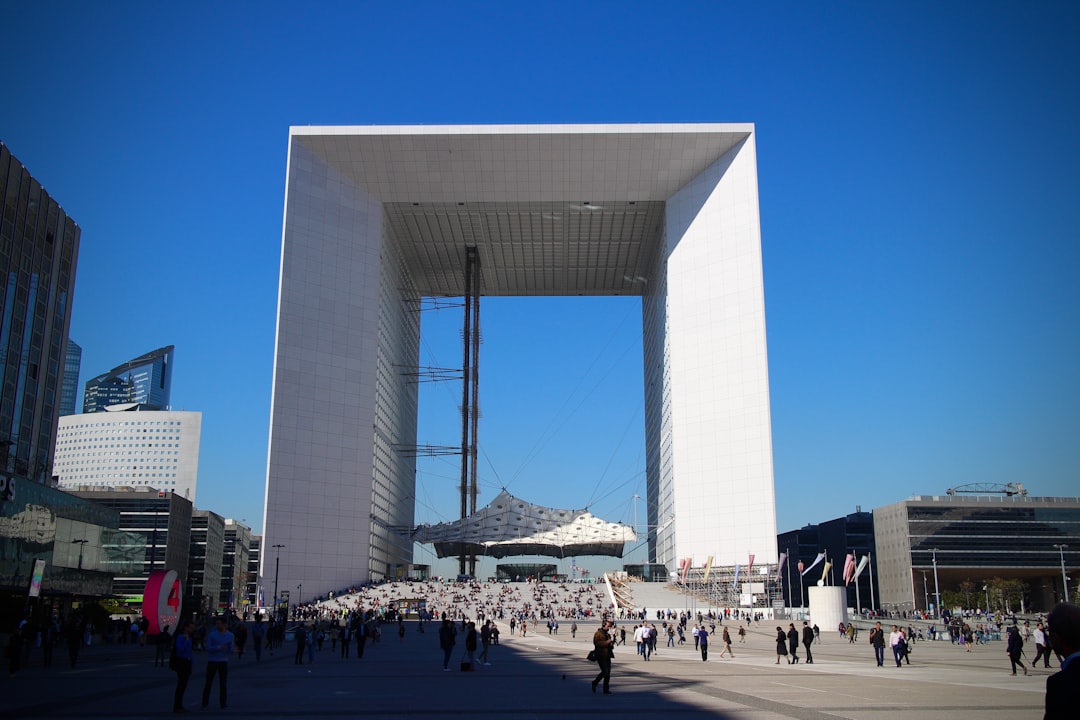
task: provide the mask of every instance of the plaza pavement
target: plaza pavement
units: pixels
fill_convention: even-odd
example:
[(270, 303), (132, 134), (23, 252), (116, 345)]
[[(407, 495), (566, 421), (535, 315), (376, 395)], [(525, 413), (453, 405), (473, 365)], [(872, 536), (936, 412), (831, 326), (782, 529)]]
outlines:
[[(775, 665), (775, 622), (753, 627), (743, 646), (733, 634), (735, 659), (719, 659), (720, 642), (711, 644), (709, 662), (702, 662), (689, 639), (685, 647), (665, 648), (663, 641), (651, 662), (636, 656), (632, 643), (615, 651), (611, 697), (589, 692), (596, 666), (584, 660), (595, 624), (580, 622), (576, 640), (570, 637), (570, 622), (562, 622), (558, 636), (530, 631), (526, 637), (513, 637), (502, 623), (501, 645), (490, 650), (491, 665), (468, 674), (457, 671), (463, 640), (460, 634), (451, 672), (442, 672), (436, 624), (421, 635), (410, 622), (403, 642), (389, 625), (380, 644), (368, 644), (364, 659), (342, 659), (327, 640), (314, 665), (295, 666), (289, 644), (256, 664), (250, 650), (230, 667), (228, 710), (218, 710), (214, 691), (209, 710), (198, 710), (206, 656), (196, 652), (196, 667), (185, 700), (195, 716), (249, 718), (423, 718), (427, 720), (468, 716), (517, 720), (609, 716), (620, 720), (723, 717), (747, 720), (850, 718), (856, 720), (924, 718), (1023, 720), (1041, 718), (1046, 677), (1054, 670), (1037, 669), (1031, 677), (1011, 676), (1003, 642), (996, 642), (967, 653), (945, 641), (916, 643), (910, 666), (876, 668), (865, 632), (854, 646), (834, 632), (825, 632), (814, 647), (814, 665)], [(97, 645), (84, 649), (75, 670), (68, 667), (65, 652), (58, 650), (53, 668), (45, 669), (35, 648), (30, 665), (13, 678), (2, 673), (0, 718), (159, 718), (170, 714), (175, 676), (167, 669), (153, 667), (154, 649), (128, 645)]]

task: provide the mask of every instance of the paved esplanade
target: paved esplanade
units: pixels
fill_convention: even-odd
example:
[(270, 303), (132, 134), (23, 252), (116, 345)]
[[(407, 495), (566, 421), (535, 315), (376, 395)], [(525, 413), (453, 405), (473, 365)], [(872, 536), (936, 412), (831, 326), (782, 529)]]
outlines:
[[(633, 644), (617, 648), (612, 677), (613, 696), (593, 695), (588, 687), (597, 667), (584, 660), (595, 624), (580, 622), (576, 640), (570, 637), (570, 621), (562, 621), (556, 637), (542, 625), (525, 637), (511, 636), (507, 625), (501, 622), (501, 645), (490, 650), (492, 665), (467, 674), (456, 671), (464, 638), (459, 634), (452, 672), (442, 672), (436, 625), (418, 635), (415, 622), (408, 623), (405, 641), (399, 641), (391, 624), (378, 645), (369, 643), (363, 659), (342, 659), (327, 640), (314, 665), (294, 665), (292, 643), (256, 664), (250, 651), (230, 665), (228, 710), (198, 710), (206, 654), (196, 652), (196, 669), (186, 695), (186, 705), (199, 715), (266, 719), (299, 717), (436, 718), (467, 715), (500, 718), (557, 718), (608, 715), (622, 719), (695, 717), (770, 718), (842, 718), (865, 719), (924, 718), (1025, 720), (1041, 717), (1046, 676), (1054, 671), (1039, 669), (1029, 677), (1011, 676), (1002, 641), (967, 652), (946, 642), (915, 644), (911, 666), (876, 668), (865, 632), (854, 646), (823, 628), (821, 642), (813, 647), (815, 665), (775, 665), (775, 621), (753, 628), (742, 646), (733, 632), (735, 660), (719, 659), (719, 634), (710, 647), (710, 661), (702, 662), (689, 637), (684, 647), (666, 648), (662, 639), (653, 660), (647, 663), (636, 656)], [(153, 666), (153, 648), (127, 645), (85, 647), (76, 670), (69, 669), (63, 649), (58, 649), (53, 669), (42, 669), (37, 648), (29, 666), (12, 679), (4, 673), (0, 718), (143, 718), (170, 715), (174, 673)]]

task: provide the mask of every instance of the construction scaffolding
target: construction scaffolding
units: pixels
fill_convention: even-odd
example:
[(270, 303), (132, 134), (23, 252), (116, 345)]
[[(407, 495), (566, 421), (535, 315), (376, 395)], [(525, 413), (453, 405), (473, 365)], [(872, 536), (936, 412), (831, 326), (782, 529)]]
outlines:
[(673, 584), (698, 604), (714, 609), (736, 609), (749, 611), (764, 610), (776, 617), (784, 616), (783, 576), (777, 573), (777, 564), (763, 564), (748, 568), (744, 566), (719, 566), (691, 568), (685, 572), (685, 579), (680, 572)]

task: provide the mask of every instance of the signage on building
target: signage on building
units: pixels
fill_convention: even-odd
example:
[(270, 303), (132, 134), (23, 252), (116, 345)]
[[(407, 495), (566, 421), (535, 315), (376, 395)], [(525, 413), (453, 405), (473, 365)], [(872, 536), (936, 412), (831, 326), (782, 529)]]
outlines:
[(143, 613), (149, 623), (148, 634), (153, 635), (160, 634), (165, 627), (176, 630), (182, 596), (181, 583), (175, 570), (159, 570), (151, 573), (147, 581), (143, 597)]
[(45, 559), (35, 559), (30, 584), (28, 595), (30, 597), (39, 597), (46, 563)]

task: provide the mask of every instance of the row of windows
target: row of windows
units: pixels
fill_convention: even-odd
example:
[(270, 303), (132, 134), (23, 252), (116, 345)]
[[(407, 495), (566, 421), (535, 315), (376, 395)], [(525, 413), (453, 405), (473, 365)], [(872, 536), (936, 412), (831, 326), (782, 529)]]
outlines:
[(100, 422), (86, 423), (67, 425), (68, 429), (111, 427), (148, 426), (182, 426), (182, 421), (178, 420), (134, 421), (126, 421)]

